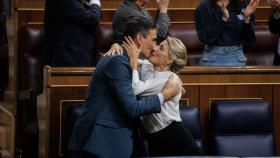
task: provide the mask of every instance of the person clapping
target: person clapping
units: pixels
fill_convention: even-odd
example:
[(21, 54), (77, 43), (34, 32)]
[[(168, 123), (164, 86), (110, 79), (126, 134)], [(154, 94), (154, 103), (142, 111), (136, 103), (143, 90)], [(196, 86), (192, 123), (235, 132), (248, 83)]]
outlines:
[(254, 15), (255, 11), (259, 4), (259, 0), (252, 0), (249, 2), (246, 0), (202, 0), (200, 4), (197, 8), (195, 14), (195, 20), (196, 30), (199, 38), (201, 42), (205, 44), (205, 46), (202, 57), (200, 61), (200, 65), (207, 66), (242, 66), (246, 65), (247, 58), (245, 57), (242, 46), (243, 43), (255, 39), (254, 25), (255, 19)]

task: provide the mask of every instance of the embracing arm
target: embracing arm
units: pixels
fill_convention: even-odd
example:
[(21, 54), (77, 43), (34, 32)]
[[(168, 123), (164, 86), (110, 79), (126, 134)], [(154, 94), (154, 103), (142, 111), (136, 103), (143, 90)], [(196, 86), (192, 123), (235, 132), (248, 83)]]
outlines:
[(108, 64), (104, 71), (105, 75), (105, 79), (108, 84), (110, 90), (115, 97), (115, 99), (124, 111), (126, 111), (129, 117), (135, 118), (146, 114), (160, 112), (161, 110), (161, 106), (164, 101), (168, 100), (178, 94), (182, 85), (181, 81), (175, 77), (171, 77), (164, 86), (161, 92), (156, 95), (152, 95), (140, 100), (136, 100), (131, 84), (132, 80), (131, 71), (128, 59), (123, 56), (115, 56), (113, 60), (110, 61), (110, 64)]
[(158, 95), (153, 95), (144, 99), (140, 100), (137, 100), (133, 92), (132, 86), (131, 85), (131, 81), (132, 79), (130, 66), (128, 61), (126, 61), (127, 59), (123, 56), (116, 56), (110, 63), (108, 67), (105, 70), (107, 81), (112, 92), (116, 97), (116, 100), (121, 107), (125, 110), (130, 117), (135, 118), (141, 116), (145, 114), (160, 112), (161, 110), (161, 104)]
[(139, 78), (138, 72), (137, 70), (133, 70), (133, 76), (132, 85), (134, 92), (135, 95), (146, 96), (154, 95), (155, 94), (160, 93), (163, 86), (167, 80), (168, 79), (164, 79), (154, 78), (143, 81), (142, 82)]

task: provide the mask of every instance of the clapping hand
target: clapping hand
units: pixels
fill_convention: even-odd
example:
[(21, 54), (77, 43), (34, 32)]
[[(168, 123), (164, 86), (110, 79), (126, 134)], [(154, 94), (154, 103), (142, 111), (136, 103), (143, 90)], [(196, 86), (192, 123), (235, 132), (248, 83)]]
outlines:
[(217, 2), (217, 6), (218, 4), (220, 6), (223, 13), (223, 15), (222, 19), (225, 23), (226, 22), (229, 20), (229, 13), (227, 9), (228, 3), (229, 5), (229, 0), (221, 0)]
[(244, 18), (247, 18), (248, 17), (255, 12), (259, 4), (259, 0), (250, 0), (250, 2), (245, 9), (243, 13), (244, 13)]
[(168, 6), (169, 4), (169, 0), (156, 0), (160, 11), (162, 13), (167, 13)]
[(136, 70), (138, 65), (138, 58), (140, 54), (141, 50), (141, 45), (140, 48), (138, 48), (133, 40), (130, 36), (127, 37), (125, 37), (125, 42), (124, 40), (123, 45), (129, 57), (131, 66), (133, 70)]

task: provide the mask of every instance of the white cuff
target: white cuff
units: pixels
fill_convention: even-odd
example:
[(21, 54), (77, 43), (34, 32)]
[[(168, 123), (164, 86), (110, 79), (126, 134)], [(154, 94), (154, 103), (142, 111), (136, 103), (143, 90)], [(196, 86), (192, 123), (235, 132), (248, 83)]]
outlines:
[(163, 97), (162, 93), (158, 93), (157, 96), (158, 94), (159, 100), (161, 105), (163, 105), (164, 101), (164, 97)]
[(101, 6), (100, 0), (91, 0), (86, 4), (89, 6), (93, 5), (94, 4), (98, 5), (100, 8)]
[(137, 70), (133, 70), (133, 83), (135, 83), (139, 81), (139, 74)]

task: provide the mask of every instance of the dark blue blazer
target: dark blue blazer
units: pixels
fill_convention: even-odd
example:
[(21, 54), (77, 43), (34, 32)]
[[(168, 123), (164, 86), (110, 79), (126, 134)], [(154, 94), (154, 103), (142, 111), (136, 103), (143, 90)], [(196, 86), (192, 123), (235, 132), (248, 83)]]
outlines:
[(95, 29), (98, 24), (100, 20), (101, 12), (101, 8), (97, 5), (86, 6), (81, 3), (80, 0), (46, 0), (45, 5), (45, 15), (44, 22), (45, 34), (45, 38), (43, 52), (44, 63), (53, 66), (87, 66), (91, 65), (91, 61), (93, 52), (94, 40), (94, 35)]
[(137, 100), (133, 92), (132, 85), (132, 72), (128, 58), (124, 55), (117, 55), (113, 56), (106, 56), (101, 58), (93, 74), (85, 101), (83, 112), (76, 123), (70, 141), (68, 148), (71, 150), (78, 151), (85, 150), (99, 157), (118, 158), (126, 158), (131, 156), (133, 144), (132, 139), (132, 132), (131, 128), (133, 123), (132, 119), (146, 114), (159, 112), (161, 111), (161, 107), (159, 99), (157, 95), (151, 96), (142, 100)]

